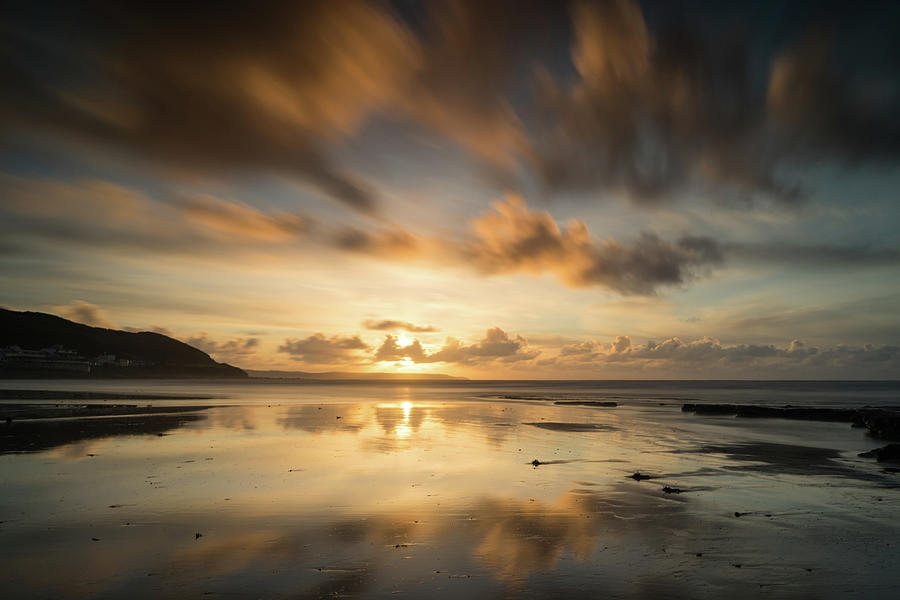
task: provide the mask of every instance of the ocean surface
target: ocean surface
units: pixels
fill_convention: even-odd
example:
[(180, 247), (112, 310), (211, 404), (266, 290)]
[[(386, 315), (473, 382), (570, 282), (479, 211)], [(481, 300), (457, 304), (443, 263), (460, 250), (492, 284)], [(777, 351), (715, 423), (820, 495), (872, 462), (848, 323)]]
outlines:
[[(900, 598), (900, 475), (895, 467), (857, 454), (886, 444), (845, 423), (696, 415), (680, 411), (683, 402), (839, 407), (900, 407), (900, 382), (366, 382), (24, 381), (5, 380), (0, 389), (77, 391), (184, 396), (190, 399), (90, 400), (90, 404), (135, 404), (134, 414), (15, 421), (0, 426), (9, 441), (0, 457), (0, 598), (425, 598)], [(83, 404), (85, 400), (6, 400), (2, 403)], [(615, 407), (558, 405), (573, 400), (617, 402)], [(25, 444), (4, 428), (28, 428)], [(197, 410), (167, 412), (159, 408), (186, 406)], [(153, 415), (139, 414), (148, 404), (156, 408)]]

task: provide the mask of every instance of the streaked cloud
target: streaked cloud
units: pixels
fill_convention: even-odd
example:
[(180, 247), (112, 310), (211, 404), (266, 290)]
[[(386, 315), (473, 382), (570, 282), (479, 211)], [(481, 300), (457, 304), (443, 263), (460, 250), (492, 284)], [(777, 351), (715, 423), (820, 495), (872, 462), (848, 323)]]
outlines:
[(367, 320), (363, 322), (363, 326), (371, 330), (383, 331), (402, 330), (419, 333), (435, 332), (439, 330), (431, 325), (421, 326), (405, 321), (386, 319), (384, 320)]
[(211, 196), (192, 196), (179, 199), (176, 206), (187, 220), (209, 231), (217, 231), (232, 238), (252, 238), (275, 241), (292, 239), (309, 232), (312, 227), (312, 220), (295, 214), (283, 213), (267, 213), (242, 203), (225, 200)]
[[(372, 187), (334, 164), (324, 144), (351, 134), (371, 113), (401, 96), (420, 59), (416, 40), (388, 14), (367, 1), (270, 2), (265, 11), (250, 11), (239, 5), (221, 4), (214, 12), (199, 6), (182, 6), (175, 14), (163, 5), (147, 4), (124, 11), (114, 3), (94, 3), (79, 6), (45, 30), (25, 17), (6, 35), (1, 72), (9, 88), (2, 116), (20, 126), (55, 132), (126, 150), (178, 168), (215, 172), (233, 169), (279, 170), (297, 175), (354, 208), (369, 212), (376, 207)], [(40, 71), (32, 70), (24, 57), (49, 65)], [(66, 39), (65, 46), (53, 44), (52, 39)]]
[[(692, 184), (710, 186), (719, 198), (735, 196), (744, 204), (761, 197), (790, 207), (807, 198), (809, 192), (778, 171), (783, 165), (808, 166), (825, 158), (896, 157), (900, 145), (895, 114), (900, 98), (896, 85), (883, 83), (890, 70), (890, 60), (865, 65), (865, 75), (854, 75), (833, 56), (832, 45), (822, 36), (807, 35), (775, 53), (764, 89), (757, 80), (749, 33), (737, 27), (709, 28), (685, 16), (649, 27), (637, 1), (614, 0), (607, 2), (575, 2), (572, 19), (575, 39), (570, 55), (579, 77), (572, 86), (562, 85), (549, 70), (538, 70), (537, 81), (544, 125), (535, 129), (532, 163), (545, 185), (554, 190), (621, 188), (638, 201), (667, 199)], [(867, 84), (871, 94), (858, 93)]]
[(71, 304), (56, 306), (53, 307), (54, 312), (67, 319), (90, 326), (112, 329), (118, 328), (110, 319), (104, 309), (97, 305), (80, 300), (74, 300)]

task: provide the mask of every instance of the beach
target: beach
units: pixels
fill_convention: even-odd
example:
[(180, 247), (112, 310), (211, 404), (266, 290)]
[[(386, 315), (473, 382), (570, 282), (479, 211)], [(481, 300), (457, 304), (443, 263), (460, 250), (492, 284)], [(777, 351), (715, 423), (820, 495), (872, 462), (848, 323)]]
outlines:
[(0, 473), (0, 588), (8, 598), (224, 597), (229, 598), (429, 597), (434, 598), (657, 598), (895, 598), (900, 592), (900, 474), (892, 463), (858, 456), (888, 443), (849, 423), (685, 412), (684, 403), (846, 408), (889, 407), (899, 404), (897, 383), (574, 383), (558, 382), (346, 383), (106, 381), (3, 381), (3, 387), (31, 392), (4, 394), (1, 406), (13, 417), (4, 426)]

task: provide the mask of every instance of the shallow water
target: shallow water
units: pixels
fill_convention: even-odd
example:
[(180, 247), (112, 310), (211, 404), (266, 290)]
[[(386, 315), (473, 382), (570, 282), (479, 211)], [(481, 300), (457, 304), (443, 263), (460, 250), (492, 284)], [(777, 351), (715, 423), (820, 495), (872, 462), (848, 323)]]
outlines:
[[(845, 424), (693, 415), (679, 410), (682, 401), (791, 403), (797, 405), (849, 406), (897, 404), (897, 384), (570, 384), (550, 383), (350, 384), (138, 382), (4, 382), (2, 387), (211, 395), (209, 401), (152, 400), (152, 405), (206, 405), (195, 413), (90, 419), (90, 426), (63, 426), (34, 452), (0, 455), (0, 595), (11, 598), (306, 597), (550, 597), (679, 597), (896, 598), (899, 594), (900, 475), (856, 454), (884, 444)], [(616, 408), (553, 405), (552, 398), (619, 401)], [(627, 476), (639, 471), (654, 478), (638, 481)]]

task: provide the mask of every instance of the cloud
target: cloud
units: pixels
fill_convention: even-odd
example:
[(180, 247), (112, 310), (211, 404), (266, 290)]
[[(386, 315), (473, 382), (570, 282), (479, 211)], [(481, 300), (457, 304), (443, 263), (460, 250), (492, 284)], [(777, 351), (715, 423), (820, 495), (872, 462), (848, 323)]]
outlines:
[(116, 329), (117, 327), (107, 316), (105, 310), (97, 305), (80, 300), (75, 300), (71, 304), (52, 307), (53, 311), (65, 318), (82, 324), (110, 329)]
[(371, 330), (377, 330), (381, 331), (402, 329), (411, 332), (416, 332), (425, 333), (439, 331), (434, 326), (421, 326), (405, 321), (391, 320), (387, 320), (367, 320), (363, 322), (363, 326)]
[(494, 212), (487, 213), (473, 222), (476, 239), (464, 247), (464, 253), (469, 262), (487, 274), (524, 272), (536, 274), (551, 273), (569, 287), (602, 286), (624, 294), (653, 294), (660, 286), (681, 284), (695, 277), (702, 269), (722, 261), (718, 243), (708, 238), (685, 236), (674, 243), (664, 241), (653, 233), (644, 233), (633, 243), (626, 245), (610, 240), (597, 244), (591, 237), (585, 224), (575, 219), (561, 230), (548, 212), (532, 212), (517, 196), (510, 196), (503, 202), (494, 203)]
[(636, 1), (576, 2), (571, 16), (575, 35), (570, 57), (579, 77), (572, 86), (563, 86), (549, 70), (537, 70), (536, 87), (541, 116), (533, 133), (531, 163), (544, 185), (551, 190), (623, 188), (637, 201), (658, 200), (695, 183), (712, 187), (720, 198), (765, 198), (790, 207), (805, 199), (805, 191), (778, 172), (780, 166), (807, 165), (822, 158), (883, 157), (895, 159), (900, 145), (895, 115), (900, 95), (895, 85), (881, 84), (863, 100), (860, 93), (871, 80), (893, 76), (890, 61), (846, 68), (828, 52), (829, 45), (821, 41), (795, 43), (773, 57), (768, 81), (761, 87), (756, 69), (763, 47), (752, 41), (751, 33), (732, 26), (704, 27), (691, 15), (664, 13), (654, 29), (649, 28)]
[(797, 151), (815, 154), (825, 150), (853, 159), (887, 157), (895, 159), (900, 155), (900, 130), (895, 117), (900, 95), (895, 83), (892, 88), (882, 82), (861, 80), (859, 73), (869, 74), (872, 70), (872, 64), (854, 64), (851, 72), (835, 66), (841, 62), (835, 54), (834, 35), (824, 30), (815, 30), (784, 49), (773, 62), (769, 78), (766, 101), (769, 111)]
[(749, 344), (723, 345), (718, 339), (708, 336), (686, 341), (676, 337), (666, 339), (660, 342), (649, 341), (644, 344), (633, 344), (629, 336), (617, 336), (613, 342), (603, 343), (594, 340), (564, 345), (556, 356), (544, 359), (538, 363), (544, 367), (602, 367), (610, 369), (649, 369), (658, 374), (687, 373), (704, 373), (706, 377), (740, 373), (756, 377), (764, 376), (770, 379), (774, 373), (791, 377), (849, 377), (889, 373), (900, 366), (900, 347), (892, 345), (835, 346), (821, 349), (796, 339), (784, 346)]
[(284, 344), (278, 347), (278, 352), (287, 353), (294, 360), (311, 364), (322, 364), (343, 363), (360, 360), (360, 351), (368, 350), (369, 346), (357, 335), (350, 337), (333, 336), (329, 339), (323, 333), (316, 333), (303, 339), (286, 339)]
[(421, 59), (416, 39), (388, 13), (365, 1), (271, 2), (265, 11), (252, 11), (238, 4), (224, 3), (212, 11), (195, 5), (177, 9), (151, 3), (124, 10), (114, 3), (92, 3), (67, 12), (67, 18), (49, 25), (14, 12), (4, 54), (0, 55), (0, 75), (12, 86), (2, 117), (37, 130), (47, 130), (130, 151), (177, 167), (216, 172), (232, 169), (278, 170), (299, 176), (352, 207), (370, 212), (376, 200), (368, 186), (333, 164), (322, 146), (352, 134), (371, 113), (395, 102), (404, 92)]
[(476, 343), (467, 346), (457, 339), (450, 337), (440, 349), (430, 354), (424, 350), (419, 341), (415, 340), (406, 346), (400, 346), (396, 336), (388, 334), (382, 344), (376, 351), (374, 357), (375, 361), (396, 361), (407, 359), (416, 363), (435, 363), (439, 362), (466, 365), (473, 365), (494, 362), (494, 361), (508, 363), (530, 360), (536, 358), (541, 352), (529, 348), (526, 339), (518, 335), (512, 338), (498, 326), (487, 330), (483, 339)]
[(256, 208), (241, 203), (225, 200), (211, 196), (192, 196), (179, 199), (176, 207), (189, 221), (211, 232), (220, 232), (223, 236), (266, 240), (273, 241), (287, 240), (298, 237), (309, 232), (313, 224), (310, 218), (288, 213), (266, 213)]
[(0, 212), (3, 217), (0, 229), (9, 235), (48, 239), (102, 247), (117, 246), (161, 253), (214, 251), (219, 254), (225, 245), (231, 252), (252, 245), (273, 245), (307, 238), (314, 230), (314, 220), (301, 215), (283, 212), (269, 212), (235, 201), (204, 195), (170, 197), (164, 193), (157, 197), (148, 195), (139, 190), (107, 181), (86, 179), (65, 181), (0, 174), (0, 186), (5, 202)]
[(526, 50), (541, 44), (551, 33), (548, 19), (551, 12), (547, 5), (521, 0), (497, 0), (490, 2), (475, 0), (439, 0), (426, 3), (421, 45), (424, 61), (402, 108), (407, 114), (447, 137), (456, 141), (493, 166), (510, 169), (514, 166), (517, 156), (527, 152), (528, 141), (521, 122), (507, 97), (510, 86)]
[(391, 227), (393, 228), (369, 231), (357, 228), (346, 228), (331, 239), (330, 243), (341, 250), (389, 259), (411, 259), (419, 256), (425, 243), (421, 238), (398, 226)]
[(237, 338), (221, 342), (211, 339), (206, 332), (201, 332), (183, 340), (188, 344), (204, 351), (220, 362), (229, 362), (245, 360), (256, 354), (259, 347), (259, 338)]

